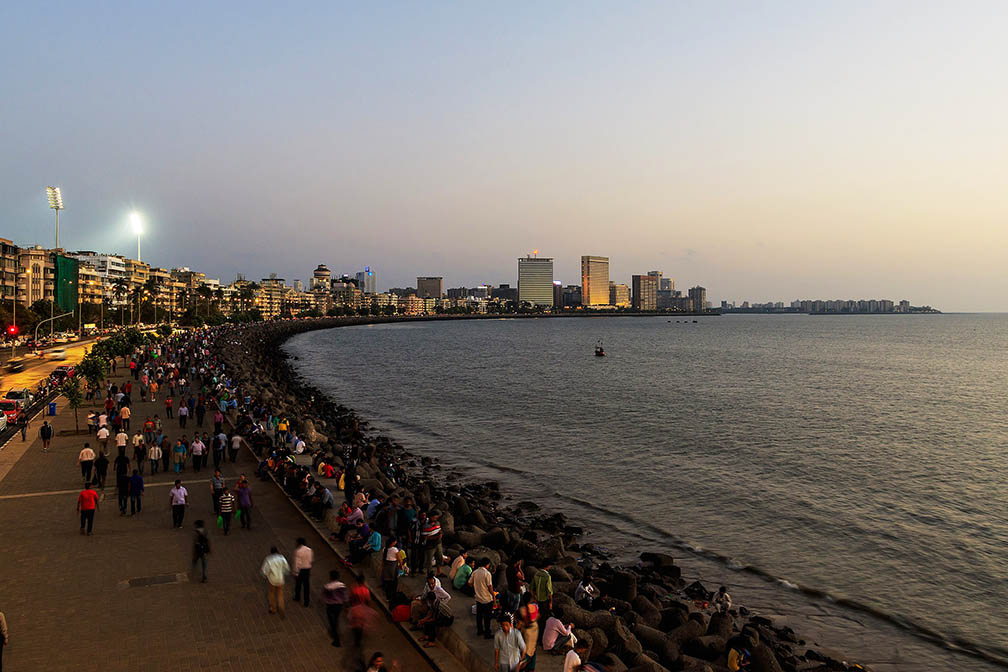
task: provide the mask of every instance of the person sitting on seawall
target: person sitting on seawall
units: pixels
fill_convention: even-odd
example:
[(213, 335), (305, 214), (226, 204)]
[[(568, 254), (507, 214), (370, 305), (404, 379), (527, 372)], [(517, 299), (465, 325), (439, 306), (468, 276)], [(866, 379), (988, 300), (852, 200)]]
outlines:
[(593, 577), (591, 568), (585, 568), (583, 575), (574, 592), (574, 599), (577, 606), (589, 611), (593, 610), (594, 601), (600, 596), (600, 591), (592, 582)]
[(452, 583), (453, 587), (461, 593), (470, 597), (474, 596), (474, 590), (469, 580), (475, 568), (475, 558), (468, 556), (459, 556), (464, 558), (463, 564), (456, 570)]
[(577, 643), (577, 639), (573, 633), (573, 623), (564, 624), (561, 619), (563, 612), (560, 608), (556, 608), (553, 613), (546, 621), (543, 631), (543, 648), (552, 655), (563, 655)]
[(349, 542), (350, 549), (349, 560), (350, 564), (360, 564), (370, 557), (372, 553), (380, 551), (382, 546), (382, 542), (381, 535), (376, 530), (372, 530), (366, 523), (361, 523), (357, 530), (357, 538)]
[(423, 648), (429, 648), (435, 644), (438, 628), (450, 626), (454, 619), (444, 607), (445, 603), (451, 599), (450, 595), (441, 587), (436, 576), (430, 574), (425, 585), (425, 589), (419, 599), (424, 608), (417, 621), (417, 626), (422, 629), (426, 640)]
[(712, 603), (719, 613), (726, 613), (730, 610), (732, 602), (730, 594), (728, 594), (725, 586), (721, 586)]

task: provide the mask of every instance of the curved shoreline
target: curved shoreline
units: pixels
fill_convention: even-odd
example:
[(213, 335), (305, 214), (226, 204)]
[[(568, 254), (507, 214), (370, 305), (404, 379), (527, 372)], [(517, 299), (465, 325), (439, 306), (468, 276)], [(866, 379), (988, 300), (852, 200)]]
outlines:
[[(291, 402), (295, 399), (326, 400), (323, 404), (333, 406), (344, 418), (353, 418), (364, 431), (369, 426), (351, 410), (328, 398), (309, 381), (303, 379), (290, 365), (287, 360), (288, 356), (282, 349), (283, 344), (292, 337), (303, 332), (347, 326), (388, 323), (407, 323), (415, 321), (435, 321), (447, 319), (494, 319), (535, 318), (542, 317), (537, 315), (501, 317), (495, 316), (459, 316), (447, 317), (435, 316), (403, 319), (399, 318), (361, 318), (305, 320), (287, 322), (265, 323), (261, 326), (252, 326), (254, 332), (267, 337), (258, 339), (262, 347), (258, 348), (261, 355), (267, 355), (266, 361), (271, 365), (263, 368), (274, 370), (262, 373), (273, 373), (266, 378), (273, 379), (276, 384), (272, 386), (266, 383), (265, 388), (268, 395), (272, 396), (271, 387), (284, 393)], [(796, 662), (804, 665), (801, 669), (820, 669), (804, 667), (805, 663), (816, 661), (829, 666), (821, 669), (845, 669), (844, 664), (808, 650), (804, 655), (796, 655), (791, 650), (791, 645), (797, 645), (799, 641), (788, 628), (773, 629), (768, 620), (757, 617), (746, 619), (748, 612), (743, 609), (739, 615), (740, 621), (739, 625), (744, 629), (752, 626), (756, 628), (756, 634), (763, 634), (756, 640), (771, 645), (765, 647), (761, 642), (758, 646), (771, 650), (776, 656), (773, 664), (767, 663), (768, 667), (759, 667), (751, 669), (781, 669), (777, 664), (776, 657), (783, 657), (785, 664), (783, 669), (790, 669)], [(939, 644), (946, 649), (961, 654), (971, 655), (998, 665), (1005, 665), (1004, 661), (990, 655), (983, 651), (972, 648), (972, 644), (968, 642), (948, 642), (941, 635), (894, 615), (883, 613), (854, 601), (833, 598), (823, 591), (812, 588), (795, 586), (798, 591), (811, 597), (824, 598), (851, 609), (859, 611), (888, 622), (932, 644)], [(710, 552), (699, 551), (683, 544), (675, 544), (701, 557), (719, 562), (728, 569), (739, 570), (761, 578), (769, 583), (781, 583), (780, 579), (756, 567), (730, 567), (726, 558)], [(426, 483), (431, 490), (445, 489), (445, 485), (437, 482), (433, 461), (423, 457), (420, 462), (423, 466), (418, 468), (421, 474), (420, 481)], [(621, 573), (634, 572), (640, 575), (638, 579), (645, 583), (654, 580), (653, 571), (650, 575), (647, 567), (626, 568), (610, 567), (604, 564), (611, 571)], [(635, 612), (632, 598), (617, 606), (622, 607), (624, 616), (629, 614), (630, 618), (623, 618), (636, 628), (641, 622), (641, 615)], [(372, 441), (376, 439), (385, 441), (396, 450), (404, 450), (400, 446), (386, 437), (368, 436)], [(471, 536), (453, 535), (453, 540), (460, 538), (471, 543), (464, 544), (467, 548), (472, 546), (475, 539)], [(530, 525), (514, 518), (512, 511), (511, 519), (501, 523), (513, 525)], [(668, 586), (674, 593), (685, 585), (680, 579), (676, 570), (677, 587)], [(662, 662), (669, 663), (677, 662), (664, 655)], [(568, 530), (568, 544), (576, 534), (571, 534)], [(487, 484), (471, 486), (478, 488), (485, 488)], [(647, 611), (648, 605), (643, 603), (641, 609)], [(551, 533), (557, 535), (559, 530), (554, 529)], [(575, 545), (571, 549), (583, 550)], [(638, 596), (635, 589), (633, 599)], [(505, 517), (509, 513), (503, 510)], [(783, 631), (783, 640), (779, 631)], [(742, 625), (748, 619), (748, 624)]]

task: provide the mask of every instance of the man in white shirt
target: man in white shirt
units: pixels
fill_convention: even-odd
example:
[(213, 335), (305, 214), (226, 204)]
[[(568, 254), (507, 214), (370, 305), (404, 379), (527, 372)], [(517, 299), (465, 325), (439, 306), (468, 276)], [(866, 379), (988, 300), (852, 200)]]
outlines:
[(124, 452), (129, 440), (129, 436), (124, 430), (120, 429), (115, 438), (117, 448)]
[(199, 472), (204, 462), (204, 458), (206, 451), (206, 446), (201, 440), (198, 434), (194, 434), (194, 438), (190, 446), (190, 451), (192, 455), (194, 471)]
[(83, 449), (79, 452), (78, 462), (81, 469), (82, 477), (85, 482), (86, 483), (90, 481), (95, 458), (96, 456), (94, 452), (90, 447), (88, 443), (85, 443)]
[(587, 642), (583, 641), (579, 641), (575, 646), (575, 648), (568, 651), (565, 657), (563, 667), (563, 672), (579, 672), (582, 664), (582, 656), (587, 657), (589, 652)]
[(295, 603), (299, 601), (301, 597), (302, 588), (303, 590), (304, 598), (303, 603), (305, 607), (309, 607), (310, 597), (310, 573), (313, 562), (313, 550), (307, 546), (305, 538), (298, 538), (296, 541), (296, 548), (294, 554), (294, 561), (293, 572), (295, 576), (295, 586), (294, 599)]
[(490, 558), (482, 558), (479, 562), (479, 567), (471, 574), (469, 582), (473, 587), (476, 601), (477, 635), (481, 635), (486, 639), (492, 639), (495, 634), (491, 630), (491, 620), (493, 604), (493, 578), (489, 570)]
[(181, 529), (183, 522), (186, 507), (188, 506), (188, 492), (182, 485), (180, 480), (176, 479), (174, 485), (170, 492), (170, 504), (172, 512), (173, 526), (174, 529)]
[(110, 435), (110, 432), (106, 424), (99, 428), (97, 434), (97, 438), (100, 443), (100, 449), (103, 454), (108, 455), (108, 443)]
[(286, 577), (291, 572), (286, 559), (274, 545), (262, 565), (261, 573), (267, 580), (269, 588), (269, 613), (273, 614), (279, 612), (283, 617), (284, 609), (283, 589)]

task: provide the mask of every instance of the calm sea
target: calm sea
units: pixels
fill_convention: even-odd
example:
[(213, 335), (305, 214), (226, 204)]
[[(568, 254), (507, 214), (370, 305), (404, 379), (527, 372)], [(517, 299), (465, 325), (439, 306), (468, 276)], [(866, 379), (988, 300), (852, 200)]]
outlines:
[[(505, 319), (342, 328), (299, 335), (287, 345), (303, 375), (409, 447), (476, 478), (495, 478), (514, 499), (533, 499), (590, 529), (589, 539), (631, 562), (640, 550), (672, 548), (689, 575), (729, 586), (736, 602), (791, 623), (800, 636), (880, 670), (1003, 669), (1008, 659), (1008, 425), (1004, 398), (1008, 387), (1008, 315), (777, 316), (739, 315), (697, 319), (631, 318)], [(596, 340), (603, 339), (608, 357), (593, 357)], [(972, 649), (998, 664), (947, 649)]]

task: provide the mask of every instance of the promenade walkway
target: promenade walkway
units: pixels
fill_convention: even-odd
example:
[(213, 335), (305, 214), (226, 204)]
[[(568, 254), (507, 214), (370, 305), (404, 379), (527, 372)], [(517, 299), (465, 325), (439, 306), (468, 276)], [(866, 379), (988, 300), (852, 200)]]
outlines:
[[(208, 481), (213, 468), (195, 474), (190, 468), (181, 476), (192, 501), (183, 530), (172, 530), (167, 494), (175, 474), (145, 475), (147, 489), (142, 515), (120, 517), (111, 478), (103, 494), (93, 536), (79, 536), (75, 503), (82, 481), (75, 459), (84, 441), (95, 437), (56, 435), (50, 453), (41, 453), (37, 432), (42, 417), (33, 420), (27, 443), (16, 434), (0, 451), (0, 529), (4, 532), (0, 564), (0, 610), (6, 614), (11, 640), (3, 655), (6, 671), (133, 670), (347, 670), (355, 669), (349, 646), (331, 648), (320, 591), (329, 569), (342, 567), (339, 560), (276, 486), (251, 479), (255, 504), (252, 531), (234, 526), (227, 537), (215, 527)], [(286, 619), (267, 614), (266, 588), (258, 569), (272, 544), (290, 558), (296, 537), (304, 536), (315, 550), (312, 607), (292, 604), (293, 583), (288, 583)], [(404, 672), (432, 668), (396, 626), (379, 617), (375, 630), (364, 639), (364, 655), (379, 649)], [(207, 522), (212, 546), (207, 584), (189, 581), (193, 522), (200, 517)], [(253, 472), (252, 458), (243, 451), (235, 465), (225, 464), (224, 475), (231, 486), (240, 472)], [(57, 432), (74, 428), (73, 413), (60, 398), (54, 424)], [(149, 414), (163, 414), (163, 405), (134, 402), (133, 429)], [(182, 433), (176, 421), (165, 421), (172, 440)], [(450, 657), (441, 668), (448, 672), (462, 670)], [(202, 430), (213, 431), (209, 417)], [(86, 409), (81, 408), (81, 425), (85, 423)], [(195, 421), (186, 429), (191, 437)]]

